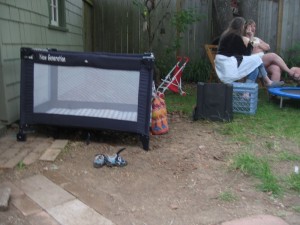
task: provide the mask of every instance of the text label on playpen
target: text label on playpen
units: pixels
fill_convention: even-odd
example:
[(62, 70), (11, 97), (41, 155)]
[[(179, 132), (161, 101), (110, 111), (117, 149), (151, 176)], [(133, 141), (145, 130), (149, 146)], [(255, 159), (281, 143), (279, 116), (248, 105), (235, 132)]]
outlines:
[(66, 62), (66, 58), (62, 56), (54, 56), (50, 54), (46, 55), (42, 54), (39, 54), (39, 59), (43, 61), (48, 61), (57, 62), (61, 62), (65, 63)]

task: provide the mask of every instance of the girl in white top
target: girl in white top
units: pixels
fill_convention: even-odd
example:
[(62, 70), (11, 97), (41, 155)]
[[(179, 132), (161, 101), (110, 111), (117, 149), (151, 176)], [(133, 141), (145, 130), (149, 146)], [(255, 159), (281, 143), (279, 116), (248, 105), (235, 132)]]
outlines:
[(300, 79), (300, 74), (296, 72), (300, 70), (300, 68), (293, 67), (290, 70), (282, 58), (278, 55), (274, 53), (267, 53), (270, 49), (270, 45), (259, 38), (254, 36), (256, 31), (256, 25), (254, 21), (249, 19), (246, 23), (245, 28), (245, 36), (251, 40), (253, 44), (253, 49), (252, 54), (256, 54), (260, 56), (261, 57), (265, 67), (270, 76), (273, 81), (279, 81), (281, 78), (281, 70), (286, 72), (295, 80), (299, 81)]

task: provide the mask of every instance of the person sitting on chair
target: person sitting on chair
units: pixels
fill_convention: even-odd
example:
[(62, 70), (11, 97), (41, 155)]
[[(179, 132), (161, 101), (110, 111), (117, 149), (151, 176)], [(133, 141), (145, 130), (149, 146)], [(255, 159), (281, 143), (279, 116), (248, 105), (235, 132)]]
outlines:
[(300, 68), (295, 67), (291, 68), (289, 68), (281, 57), (275, 53), (269, 52), (268, 52), (270, 49), (270, 45), (261, 39), (257, 37), (255, 37), (256, 28), (256, 24), (254, 20), (251, 19), (246, 22), (245, 29), (245, 36), (249, 38), (254, 44), (252, 54), (256, 54), (260, 56), (261, 57), (265, 67), (272, 81), (280, 81), (281, 77), (281, 71), (284, 71), (288, 73), (291, 78), (295, 81), (300, 81)]
[(215, 59), (216, 72), (220, 80), (224, 83), (231, 83), (239, 80), (246, 77), (246, 82), (251, 83), (256, 82), (259, 72), (262, 75), (264, 82), (267, 87), (272, 87), (281, 86), (285, 83), (281, 81), (274, 81), (270, 80), (264, 67), (262, 59), (257, 55), (251, 55), (253, 48), (252, 42), (247, 38), (243, 36), (246, 20), (242, 17), (235, 17), (230, 23), (228, 28), (221, 35), (217, 53)]

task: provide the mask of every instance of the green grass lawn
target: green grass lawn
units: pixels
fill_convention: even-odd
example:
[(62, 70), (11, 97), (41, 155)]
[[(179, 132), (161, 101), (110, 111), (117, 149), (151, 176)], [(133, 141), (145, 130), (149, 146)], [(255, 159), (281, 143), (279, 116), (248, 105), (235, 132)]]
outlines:
[[(232, 122), (222, 124), (222, 132), (230, 136), (235, 139), (244, 140), (248, 140), (250, 136), (257, 135), (263, 137), (273, 136), (290, 139), (300, 143), (300, 101), (294, 100), (295, 101), (284, 100), (283, 108), (279, 108), (279, 99), (269, 100), (267, 92), (265, 89), (260, 89), (256, 115), (251, 115), (239, 113), (234, 113), (234, 118)], [(184, 85), (184, 91), (188, 94), (185, 96), (181, 96), (173, 92), (167, 91), (165, 97), (168, 113), (172, 113), (179, 112), (185, 115), (192, 117), (193, 108), (196, 104), (196, 85)]]

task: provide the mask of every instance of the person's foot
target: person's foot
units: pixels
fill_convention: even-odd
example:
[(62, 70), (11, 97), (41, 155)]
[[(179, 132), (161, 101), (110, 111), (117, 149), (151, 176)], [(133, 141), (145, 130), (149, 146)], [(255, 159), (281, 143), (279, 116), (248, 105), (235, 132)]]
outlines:
[(284, 85), (284, 82), (282, 81), (271, 81), (273, 82), (265, 85), (268, 87), (280, 87)]
[(295, 73), (291, 75), (292, 80), (298, 82), (300, 81), (300, 74)]
[(292, 67), (290, 70), (293, 72), (289, 74), (292, 80), (298, 83), (300, 83), (300, 68), (298, 67)]

